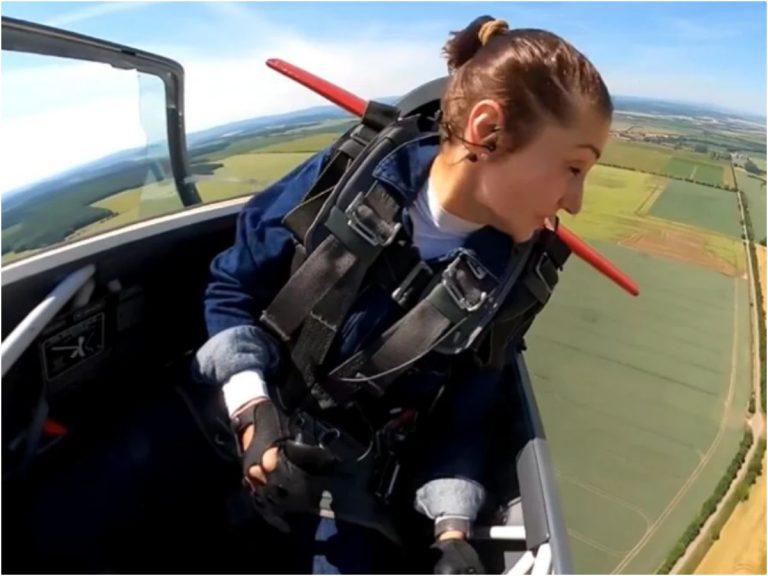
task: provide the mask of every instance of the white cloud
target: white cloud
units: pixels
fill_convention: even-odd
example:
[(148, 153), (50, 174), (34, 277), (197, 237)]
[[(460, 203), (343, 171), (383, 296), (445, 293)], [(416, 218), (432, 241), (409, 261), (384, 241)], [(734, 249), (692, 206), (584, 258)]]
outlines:
[(96, 4), (84, 3), (85, 8), (50, 19), (44, 22), (45, 25), (55, 27), (64, 27), (112, 14), (140, 9), (150, 4), (149, 2), (132, 2), (114, 1), (112, 2), (104, 2)]
[(222, 63), (215, 60), (197, 60), (187, 65), (187, 108), (188, 129), (192, 131), (234, 120), (287, 111), (327, 103), (323, 98), (267, 67), (264, 62), (271, 57), (279, 57), (332, 82), (365, 99), (401, 94), (443, 73), (443, 63), (437, 58), (414, 59), (415, 55), (429, 53), (423, 45), (396, 43), (376, 47), (380, 50), (370, 50), (374, 46), (358, 45), (353, 47), (339, 43), (322, 45), (297, 42), (265, 51), (256, 51), (243, 58)]
[[(104, 65), (89, 63), (67, 64), (61, 67), (56, 65), (3, 72), (2, 149), (4, 168), (0, 177), (0, 191), (7, 191), (118, 151), (145, 144), (146, 137), (140, 118), (140, 90), (136, 72), (112, 69)], [(280, 57), (341, 86), (365, 99), (404, 93), (420, 84), (444, 73), (444, 65), (436, 48), (425, 43), (393, 41), (383, 43), (376, 41), (312, 43), (280, 33), (269, 50), (255, 50), (236, 59), (197, 58), (185, 63), (185, 119), (187, 132), (192, 132), (237, 120), (290, 111), (327, 103), (323, 98), (265, 66), (266, 58)], [(434, 54), (431, 58), (417, 58), (421, 54)]]
[(147, 141), (140, 122), (135, 98), (129, 96), (75, 105), (64, 109), (50, 110), (32, 115), (4, 121), (1, 153), (4, 160), (2, 173), (0, 173), (0, 190), (5, 191), (51, 176), (83, 163), (101, 158), (113, 152), (142, 145)]

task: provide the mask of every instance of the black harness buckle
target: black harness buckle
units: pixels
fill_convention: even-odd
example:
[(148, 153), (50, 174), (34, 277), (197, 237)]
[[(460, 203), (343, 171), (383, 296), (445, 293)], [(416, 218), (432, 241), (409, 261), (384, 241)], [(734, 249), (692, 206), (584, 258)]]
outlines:
[(426, 274), (431, 279), (433, 272), (429, 265), (422, 260), (420, 260), (407, 275), (400, 285), (393, 291), (391, 296), (396, 303), (402, 307), (405, 307), (412, 294), (412, 290), (417, 280), (422, 274)]
[(457, 278), (458, 267), (464, 265), (474, 277), (478, 281), (485, 279), (490, 273), (472, 254), (462, 248), (456, 257), (446, 268), (443, 273), (441, 283), (457, 306), (464, 311), (471, 313), (477, 311), (487, 300), (489, 296), (489, 292), (482, 290), (478, 290), (478, 295), (474, 296), (463, 289), (460, 284)]
[(545, 263), (545, 259), (550, 260), (546, 252), (543, 252), (537, 261), (534, 268), (534, 272), (541, 281), (547, 293), (547, 297), (551, 296), (551, 295), (555, 286), (551, 286), (545, 277), (542, 271), (542, 267)]
[[(355, 232), (366, 242), (372, 246), (377, 247), (384, 247), (392, 244), (403, 226), (400, 222), (393, 225), (388, 225), (389, 229), (384, 233), (375, 229), (363, 220), (361, 216), (358, 212), (359, 208), (365, 205), (365, 193), (360, 192), (349, 205), (345, 211), (345, 215), (348, 217), (347, 225)], [(386, 223), (383, 219), (382, 222)]]

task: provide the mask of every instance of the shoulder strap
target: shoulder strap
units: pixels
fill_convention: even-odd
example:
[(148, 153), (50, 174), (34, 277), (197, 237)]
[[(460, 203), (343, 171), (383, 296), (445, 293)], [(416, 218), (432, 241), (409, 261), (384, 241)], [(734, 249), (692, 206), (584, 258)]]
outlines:
[(510, 347), (524, 347), (523, 338), (532, 324), (536, 316), (548, 302), (559, 280), (558, 270), (562, 270), (571, 252), (567, 245), (551, 230), (542, 230), (524, 270), (521, 280), (510, 293), (504, 306), (490, 324), (483, 338), (479, 339), (474, 347), (476, 362), (483, 366), (490, 366), (499, 369), (507, 362)]
[(380, 161), (397, 147), (422, 135), (418, 122), (413, 117), (393, 122), (357, 154), (334, 187), (320, 192), (315, 185), (306, 200), (285, 219), (290, 222), (303, 254), (294, 259), (295, 269), (288, 281), (262, 314), (261, 321), (290, 346), (292, 359), (306, 384), (313, 387), (318, 366), (323, 362), (333, 340), (357, 295), (368, 270), (381, 254), (401, 234), (400, 213), (402, 208), (399, 199), (373, 177), (373, 171)]

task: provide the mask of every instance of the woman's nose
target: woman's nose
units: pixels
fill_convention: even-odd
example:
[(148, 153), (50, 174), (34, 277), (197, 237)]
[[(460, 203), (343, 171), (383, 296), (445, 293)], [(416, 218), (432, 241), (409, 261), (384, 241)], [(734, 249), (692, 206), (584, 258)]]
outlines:
[(575, 215), (581, 211), (583, 198), (583, 183), (570, 189), (563, 198), (561, 204), (561, 208), (565, 210), (570, 214)]

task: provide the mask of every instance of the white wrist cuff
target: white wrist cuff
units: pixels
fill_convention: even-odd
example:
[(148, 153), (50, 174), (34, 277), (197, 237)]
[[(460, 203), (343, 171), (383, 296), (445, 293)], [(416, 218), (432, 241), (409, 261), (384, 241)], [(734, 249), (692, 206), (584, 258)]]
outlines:
[(222, 388), (225, 403), (230, 417), (241, 407), (247, 403), (259, 397), (264, 397), (269, 398), (269, 394), (262, 373), (257, 370), (247, 370), (236, 374), (229, 379)]

